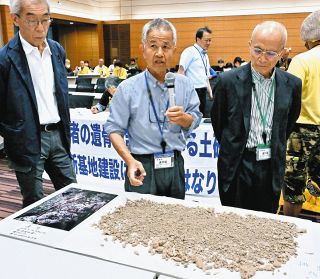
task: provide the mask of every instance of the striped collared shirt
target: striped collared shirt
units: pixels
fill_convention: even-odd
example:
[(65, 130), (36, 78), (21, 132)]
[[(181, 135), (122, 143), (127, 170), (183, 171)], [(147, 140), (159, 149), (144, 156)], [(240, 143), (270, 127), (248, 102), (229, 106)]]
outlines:
[[(265, 78), (252, 67), (251, 66), (252, 76), (252, 80), (253, 84), (252, 89), (252, 100), (250, 122), (250, 127), (248, 139), (246, 146), (248, 148), (256, 147), (258, 143), (259, 144), (264, 144), (262, 135), (264, 131), (262, 119), (258, 108), (257, 99), (260, 105), (262, 114), (265, 118), (266, 115), (266, 125), (265, 129), (266, 137), (266, 144), (270, 143), (271, 139), (272, 128), (273, 120), (274, 104), (275, 84), (275, 70), (270, 78)], [(269, 102), (269, 97), (270, 99), (270, 105)]]

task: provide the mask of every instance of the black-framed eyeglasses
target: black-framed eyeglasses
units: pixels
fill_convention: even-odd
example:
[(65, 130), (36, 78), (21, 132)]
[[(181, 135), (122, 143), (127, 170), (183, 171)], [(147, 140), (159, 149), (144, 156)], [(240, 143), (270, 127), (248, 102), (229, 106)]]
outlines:
[(254, 54), (258, 56), (260, 56), (264, 54), (268, 59), (273, 59), (277, 57), (278, 56), (280, 56), (280, 54), (274, 51), (268, 50), (263, 50), (259, 48), (255, 47), (253, 49)]
[(29, 27), (34, 28), (38, 26), (40, 22), (40, 24), (44, 27), (47, 27), (52, 23), (53, 19), (49, 17), (42, 18), (41, 20), (37, 19), (25, 19), (27, 20), (21, 19), (21, 18), (19, 14), (16, 14), (17, 18), (18, 17), (22, 20), (26, 22), (26, 23)]

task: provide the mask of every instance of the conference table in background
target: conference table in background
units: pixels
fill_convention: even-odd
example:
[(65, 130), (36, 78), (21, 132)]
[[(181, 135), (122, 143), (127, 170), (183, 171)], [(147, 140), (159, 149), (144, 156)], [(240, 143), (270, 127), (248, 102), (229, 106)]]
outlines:
[(84, 74), (76, 76), (67, 76), (68, 85), (69, 91), (76, 91), (76, 82), (78, 77), (89, 78), (91, 78), (91, 84), (92, 84), (96, 85), (97, 81), (100, 76), (100, 75), (95, 73), (92, 73), (88, 74)]
[[(71, 150), (74, 168), (77, 176), (78, 183), (97, 186), (110, 184), (122, 186), (124, 185), (126, 165), (112, 146), (109, 138), (103, 128), (109, 114), (107, 111), (96, 114), (92, 114), (89, 109), (78, 108), (76, 109), (70, 109), (71, 117), (71, 123), (70, 127), (71, 135)], [(185, 161), (185, 170), (186, 192), (187, 194), (218, 197), (217, 178), (217, 160), (219, 149), (219, 144), (215, 137), (210, 123), (202, 123), (191, 135), (186, 148), (182, 153)], [(126, 144), (129, 137), (125, 136)]]

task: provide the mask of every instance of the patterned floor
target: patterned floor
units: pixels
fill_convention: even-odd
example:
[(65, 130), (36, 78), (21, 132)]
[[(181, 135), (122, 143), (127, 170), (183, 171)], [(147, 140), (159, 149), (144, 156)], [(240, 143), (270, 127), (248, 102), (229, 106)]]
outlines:
[[(16, 178), (15, 173), (7, 168), (7, 161), (5, 158), (1, 158), (0, 161), (0, 220), (21, 209), (22, 203), (20, 190)], [(46, 180), (44, 182), (44, 190), (46, 194), (50, 194), (54, 191), (53, 187), (50, 181)]]

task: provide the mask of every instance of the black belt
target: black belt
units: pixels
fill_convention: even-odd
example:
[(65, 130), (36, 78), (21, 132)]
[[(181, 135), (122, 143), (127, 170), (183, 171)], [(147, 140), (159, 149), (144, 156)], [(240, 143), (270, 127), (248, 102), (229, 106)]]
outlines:
[(249, 148), (245, 148), (246, 151), (252, 152), (256, 153), (256, 147), (253, 147)]
[[(154, 154), (135, 154), (131, 153), (131, 155), (135, 158), (153, 158), (154, 156)], [(177, 158), (179, 156), (181, 156), (181, 151), (174, 150), (174, 157)]]
[(207, 89), (207, 87), (203, 87), (201, 88), (195, 88), (196, 92), (201, 93), (206, 93)]
[(47, 124), (40, 125), (40, 127), (41, 131), (50, 132), (56, 130), (60, 127), (61, 121), (60, 122)]

